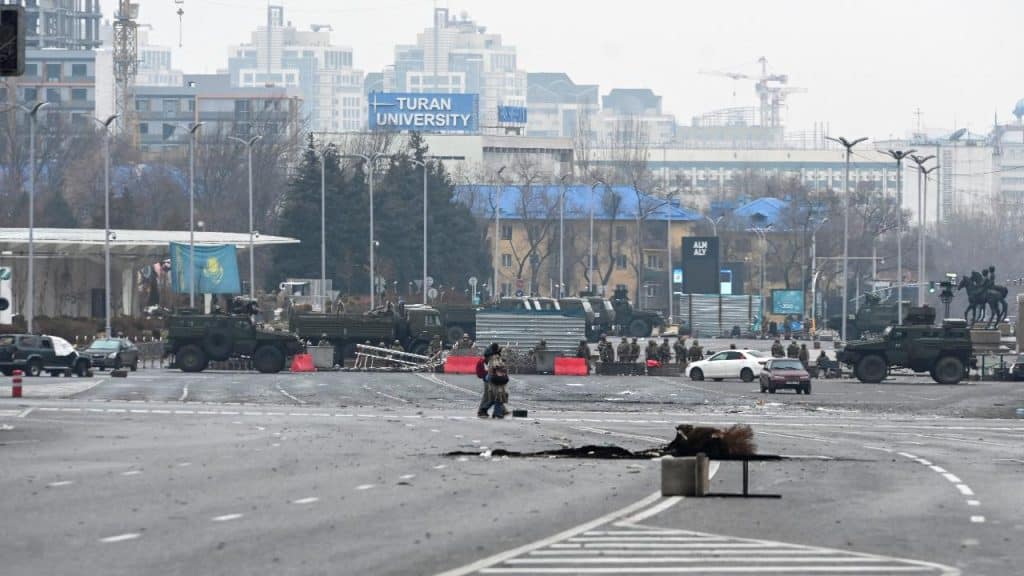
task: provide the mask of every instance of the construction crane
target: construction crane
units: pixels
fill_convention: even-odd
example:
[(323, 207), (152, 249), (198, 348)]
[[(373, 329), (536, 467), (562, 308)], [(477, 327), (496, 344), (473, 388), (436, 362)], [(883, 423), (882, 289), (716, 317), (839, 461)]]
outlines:
[(806, 89), (788, 86), (788, 75), (782, 74), (768, 74), (767, 59), (763, 56), (757, 60), (761, 67), (760, 75), (753, 75), (744, 73), (728, 71), (701, 69), (699, 73), (705, 75), (726, 77), (734, 80), (745, 79), (755, 81), (755, 91), (759, 99), (760, 125), (764, 127), (780, 127), (782, 123), (781, 113), (786, 99), (789, 94), (806, 92)]
[(134, 82), (138, 66), (138, 26), (136, 21), (138, 17), (139, 5), (128, 0), (119, 0), (119, 7), (113, 23), (113, 40), (114, 48), (113, 61), (116, 84), (116, 111), (120, 116), (119, 128), (133, 143), (137, 133), (135, 127)]

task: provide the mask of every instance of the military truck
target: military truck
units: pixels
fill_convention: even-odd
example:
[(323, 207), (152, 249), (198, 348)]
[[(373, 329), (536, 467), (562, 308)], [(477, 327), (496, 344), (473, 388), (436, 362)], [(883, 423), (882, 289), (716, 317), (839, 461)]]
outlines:
[(294, 334), (267, 330), (256, 324), (250, 314), (231, 313), (201, 314), (195, 310), (187, 309), (168, 316), (166, 323), (168, 335), (164, 353), (173, 354), (175, 365), (184, 372), (202, 372), (210, 361), (221, 361), (245, 356), (252, 358), (254, 368), (262, 373), (276, 373), (284, 369), (287, 359), (303, 350), (303, 345)]
[(905, 368), (919, 373), (928, 372), (935, 381), (941, 384), (957, 384), (964, 378), (973, 361), (971, 337), (966, 321), (959, 319), (947, 319), (939, 326), (934, 326), (935, 310), (929, 307), (911, 308), (904, 325), (888, 327), (881, 337), (850, 342), (837, 352), (838, 361), (852, 367), (854, 375), (861, 382), (878, 383), (885, 379), (891, 368)]
[(601, 333), (599, 329), (595, 324), (596, 316), (588, 298), (568, 297), (558, 299), (559, 307), (563, 315), (583, 317), (585, 321), (586, 337), (588, 341), (595, 342), (599, 339)]
[[(898, 311), (899, 307), (896, 302), (882, 302), (880, 298), (872, 294), (865, 294), (863, 303), (847, 323), (847, 338), (852, 339), (858, 339), (864, 336), (881, 335), (888, 327), (898, 323)], [(842, 331), (842, 316), (838, 315), (829, 318), (829, 327), (837, 331)], [(909, 310), (910, 306), (904, 302), (904, 309)]]
[(441, 318), (441, 322), (447, 342), (453, 344), (461, 339), (463, 335), (469, 335), (471, 339), (476, 340), (476, 315), (481, 307), (468, 304), (442, 304), (436, 306)]
[(394, 306), (390, 303), (385, 307), (376, 309), (363, 314), (329, 313), (293, 313), (289, 320), (289, 327), (302, 339), (318, 343), (324, 336), (335, 349), (335, 362), (340, 365), (345, 358), (353, 358), (356, 353), (356, 345), (368, 342), (375, 346), (382, 342), (389, 347), (397, 339), (405, 351), (417, 354), (424, 354), (428, 352), (431, 339), (437, 334), (443, 341), (445, 336), (440, 315), (434, 307), (416, 304), (401, 304)]
[(635, 310), (628, 298), (628, 289), (621, 287), (615, 289), (611, 303), (615, 311), (615, 320), (620, 336), (630, 336), (639, 338), (652, 336), (654, 327), (660, 328), (664, 326), (665, 322), (661, 315), (655, 312)]
[(609, 300), (605, 298), (593, 296), (584, 297), (589, 301), (594, 314), (594, 319), (595, 331), (599, 334), (604, 333), (610, 335), (614, 334), (614, 329), (616, 318), (616, 313), (614, 308)]

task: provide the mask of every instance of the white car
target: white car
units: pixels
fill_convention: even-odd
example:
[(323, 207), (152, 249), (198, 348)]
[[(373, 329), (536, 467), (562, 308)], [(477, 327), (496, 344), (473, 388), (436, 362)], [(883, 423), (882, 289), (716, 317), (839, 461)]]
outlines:
[(770, 358), (765, 354), (758, 351), (745, 349), (743, 350), (728, 350), (720, 352), (704, 360), (694, 362), (688, 365), (685, 373), (693, 380), (699, 381), (708, 378), (718, 381), (728, 378), (732, 379), (738, 378), (745, 382), (750, 382), (759, 376), (764, 365)]

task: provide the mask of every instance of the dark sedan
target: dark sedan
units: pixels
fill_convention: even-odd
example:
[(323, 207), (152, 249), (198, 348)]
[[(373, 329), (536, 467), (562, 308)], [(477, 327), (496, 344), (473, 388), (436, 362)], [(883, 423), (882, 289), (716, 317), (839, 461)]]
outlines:
[(133, 371), (137, 370), (139, 362), (139, 352), (137, 347), (129, 341), (122, 339), (97, 339), (81, 354), (90, 359), (92, 366), (101, 370), (106, 368), (115, 369), (126, 367)]
[(777, 389), (788, 388), (793, 389), (798, 393), (811, 394), (811, 377), (800, 361), (792, 359), (772, 359), (767, 362), (760, 374), (760, 392), (775, 393)]
[(1010, 371), (1010, 375), (1013, 380), (1017, 381), (1024, 380), (1024, 354), (1020, 354), (1017, 358), (1015, 362), (1012, 366)]

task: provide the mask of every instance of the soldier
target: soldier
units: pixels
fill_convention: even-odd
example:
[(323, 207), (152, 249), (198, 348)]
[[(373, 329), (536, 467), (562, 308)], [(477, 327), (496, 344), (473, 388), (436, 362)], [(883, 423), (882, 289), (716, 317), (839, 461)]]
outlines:
[(660, 345), (658, 349), (658, 357), (659, 361), (663, 364), (667, 364), (671, 362), (672, 356), (671, 348), (667, 337), (665, 337)]
[(326, 333), (322, 333), (318, 342), (317, 343), (317, 347), (322, 347), (331, 346), (330, 342)]
[(686, 355), (687, 353), (685, 337), (679, 334), (675, 343), (672, 345), (675, 353), (676, 362), (682, 364), (686, 365)]
[(585, 340), (580, 340), (576, 350), (575, 357), (585, 359), (587, 368), (587, 373), (590, 374), (590, 360), (591, 352), (589, 346)]
[(615, 359), (615, 351), (611, 343), (607, 341), (606, 335), (602, 334), (598, 347), (599, 351), (600, 359), (602, 363), (614, 363)]
[(655, 340), (651, 339), (648, 342), (645, 352), (645, 359), (648, 361), (655, 360), (653, 361), (658, 361), (659, 357), (659, 353), (658, 346)]
[(809, 351), (806, 346), (806, 344), (801, 344), (799, 349), (798, 358), (802, 364), (805, 370), (809, 367)]
[(785, 351), (779, 339), (775, 339), (771, 348), (771, 354), (773, 358), (782, 358), (786, 356)]
[(470, 339), (468, 334), (463, 334), (462, 338), (461, 338), (456, 347), (457, 350), (471, 350), (473, 347), (473, 343)]
[(630, 346), (629, 342), (627, 338), (622, 338), (617, 348), (617, 354), (619, 362), (630, 362)]
[(787, 349), (786, 354), (787, 358), (794, 359), (798, 359), (800, 349), (795, 340), (791, 340), (791, 342)]
[(637, 341), (637, 338), (633, 337), (631, 341), (630, 346), (630, 355), (629, 362), (634, 363), (639, 359), (640, 351), (640, 347)]
[(693, 362), (703, 360), (703, 348), (699, 345), (699, 341), (695, 339), (692, 346), (689, 351), (688, 356), (688, 361)]
[(545, 339), (541, 339), (535, 347), (534, 352), (535, 356), (547, 350), (547, 344)]
[(431, 340), (429, 346), (429, 352), (430, 356), (435, 356), (439, 354), (443, 349), (443, 345), (441, 339), (439, 335), (434, 335)]

